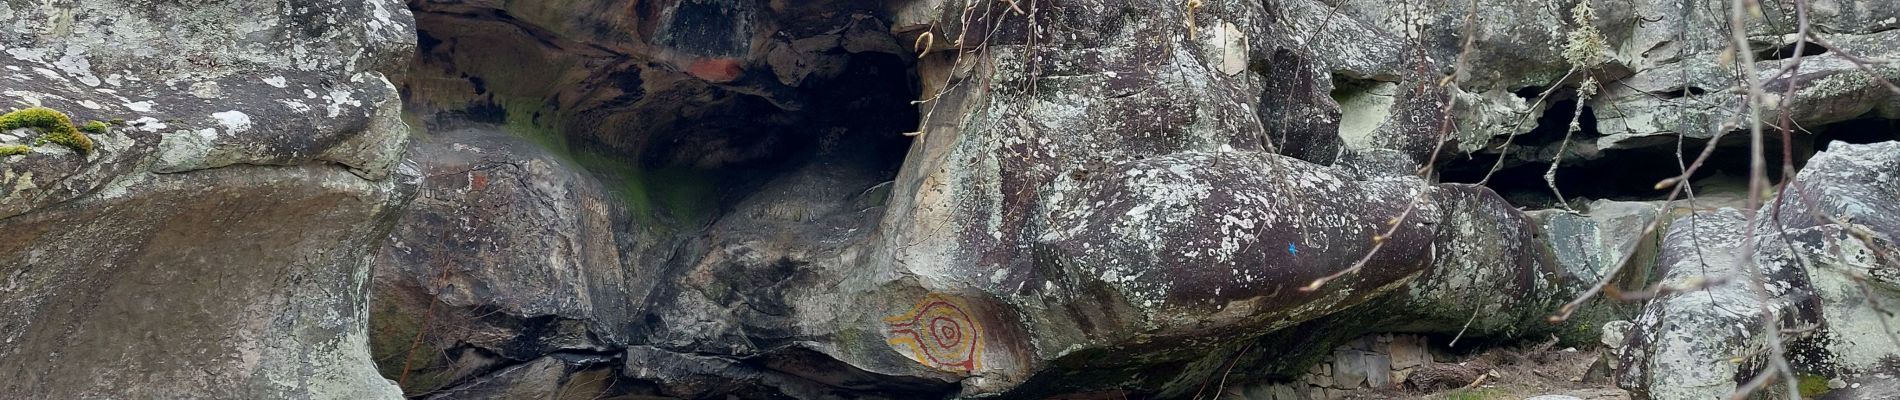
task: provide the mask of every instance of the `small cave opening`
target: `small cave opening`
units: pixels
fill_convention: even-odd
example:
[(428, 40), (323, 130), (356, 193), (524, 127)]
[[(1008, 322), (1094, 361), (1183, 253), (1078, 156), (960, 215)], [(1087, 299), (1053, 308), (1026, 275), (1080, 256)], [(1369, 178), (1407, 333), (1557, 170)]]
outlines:
[[(1555, 172), (1555, 187), (1568, 201), (1604, 199), (1628, 201), (1651, 201), (1666, 199), (1671, 189), (1656, 189), (1656, 183), (1679, 176), (1684, 167), (1692, 162), (1708, 143), (1708, 139), (1686, 138), (1678, 145), (1676, 140), (1655, 140), (1651, 145), (1630, 149), (1604, 151), (1589, 158), (1568, 154)], [(1481, 153), (1447, 163), (1439, 168), (1442, 182), (1475, 183), (1482, 181), (1512, 204), (1528, 208), (1548, 208), (1561, 206), (1545, 176), (1550, 170), (1554, 141), (1531, 151), (1537, 158), (1526, 160), (1518, 157), (1498, 164), (1499, 153)], [(1689, 178), (1690, 188), (1705, 207), (1741, 206), (1746, 196), (1750, 166), (1748, 138), (1746, 132), (1731, 132), (1722, 138), (1704, 164)], [(1856, 119), (1813, 127), (1793, 135), (1787, 146), (1797, 172), (1815, 155), (1839, 143), (1866, 144), (1900, 139), (1900, 120), (1870, 114)], [(1764, 138), (1766, 173), (1771, 184), (1783, 182), (1783, 143), (1780, 135), (1770, 132)], [(1519, 143), (1528, 146), (1539, 141), (1525, 138), (1562, 134), (1547, 132), (1521, 134)]]
[[(902, 133), (915, 130), (921, 115), (910, 103), (916, 96), (914, 65), (902, 56), (880, 53), (857, 53), (846, 56), (842, 70), (835, 78), (807, 82), (793, 93), (803, 107), (788, 111), (760, 98), (739, 112), (703, 116), (708, 120), (684, 123), (685, 129), (651, 133), (643, 148), (628, 156), (642, 171), (662, 171), (666, 175), (647, 181), (650, 209), (633, 211), (666, 214), (689, 226), (705, 225), (788, 174), (802, 174), (821, 177), (804, 183), (847, 187), (853, 194), (895, 178), (913, 140)], [(701, 187), (703, 191), (692, 193), (667, 192), (665, 187)]]
[[(1554, 173), (1555, 188), (1570, 202), (1601, 199), (1625, 201), (1646, 201), (1667, 199), (1670, 189), (1656, 189), (1656, 183), (1681, 175), (1683, 166), (1693, 161), (1707, 141), (1685, 140), (1680, 159), (1673, 145), (1606, 152), (1596, 159), (1565, 159)], [(1492, 174), (1490, 168), (1495, 164), (1496, 156), (1480, 156), (1442, 168), (1443, 182), (1477, 183), (1490, 173), (1485, 185), (1514, 205), (1527, 208), (1553, 208), (1562, 206), (1546, 176), (1552, 164), (1548, 159), (1499, 168)], [(1736, 200), (1746, 189), (1746, 177), (1750, 168), (1745, 138), (1730, 134), (1689, 180), (1697, 197), (1720, 201)], [(1767, 155), (1769, 165), (1779, 165), (1779, 152)], [(1779, 169), (1769, 168), (1770, 181), (1780, 181)]]
[(1698, 96), (1707, 94), (1707, 90), (1703, 88), (1694, 86), (1684, 86), (1679, 88), (1653, 93), (1656, 96), (1661, 99), (1676, 99), (1693, 96)]
[(1779, 60), (1820, 55), (1828, 52), (1827, 48), (1816, 43), (1805, 41), (1796, 41), (1756, 50), (1755, 55), (1759, 61), (1768, 61)]
[[(1885, 118), (1875, 114), (1868, 114), (1855, 119), (1826, 125), (1810, 129), (1813, 134), (1811, 155), (1815, 152), (1825, 151), (1835, 142), (1858, 144), (1865, 144), (1896, 140), (1900, 140), (1900, 119)], [(1801, 157), (1800, 160), (1804, 165), (1807, 157)]]
[[(1546, 101), (1553, 101), (1539, 117), (1534, 128), (1518, 135), (1514, 142), (1517, 146), (1538, 147), (1555, 144), (1563, 140), (1568, 135), (1575, 146), (1580, 141), (1588, 140), (1602, 136), (1598, 129), (1595, 110), (1590, 105), (1582, 105), (1579, 112), (1579, 102), (1574, 98)], [(1570, 132), (1570, 125), (1574, 118), (1578, 128), (1576, 132)]]
[[(1657, 183), (1680, 175), (1683, 167), (1693, 161), (1707, 143), (1706, 139), (1687, 138), (1678, 143), (1675, 139), (1646, 141), (1646, 146), (1605, 151), (1596, 147), (1596, 139), (1602, 137), (1593, 107), (1578, 102), (1572, 93), (1560, 88), (1545, 100), (1551, 103), (1536, 120), (1536, 126), (1512, 138), (1508, 150), (1497, 150), (1507, 139), (1495, 138), (1485, 150), (1465, 157), (1457, 157), (1439, 166), (1440, 182), (1483, 183), (1513, 204), (1525, 208), (1562, 207), (1562, 202), (1601, 199), (1632, 201), (1661, 200), (1669, 196), (1669, 189), (1656, 189)], [(1717, 144), (1715, 152), (1689, 179), (1698, 196), (1718, 200), (1740, 199), (1739, 193), (1745, 192), (1748, 170), (1747, 135), (1728, 134)], [(1804, 160), (1808, 143), (1798, 136), (1794, 144), (1797, 163)], [(1533, 99), (1543, 95), (1544, 88), (1524, 88), (1516, 93)], [(1772, 151), (1766, 154), (1771, 166), (1781, 163), (1781, 152)], [(1770, 168), (1770, 180), (1781, 180), (1779, 168)], [(1770, 137), (1769, 148), (1780, 148), (1779, 137)], [(1559, 165), (1552, 169), (1560, 148), (1563, 153)], [(1578, 129), (1571, 133), (1570, 124), (1575, 117)], [(1694, 93), (1697, 88), (1684, 88), (1677, 92)]]

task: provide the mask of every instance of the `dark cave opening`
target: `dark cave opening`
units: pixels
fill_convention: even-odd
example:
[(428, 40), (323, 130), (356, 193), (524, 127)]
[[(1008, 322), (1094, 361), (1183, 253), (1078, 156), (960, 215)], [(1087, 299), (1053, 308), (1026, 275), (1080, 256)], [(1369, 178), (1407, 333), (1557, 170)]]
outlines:
[(1654, 93), (1655, 96), (1662, 99), (1675, 99), (1692, 96), (1697, 96), (1706, 94), (1707, 90), (1703, 88), (1694, 86), (1685, 86), (1680, 88)]
[[(1573, 99), (1554, 100), (1544, 113), (1540, 115), (1536, 122), (1536, 127), (1518, 136), (1514, 141), (1518, 146), (1544, 146), (1562, 141), (1568, 133), (1573, 143), (1602, 136), (1598, 129), (1596, 116), (1593, 108), (1587, 105), (1582, 106), (1581, 114), (1578, 114), (1578, 100)], [(1570, 133), (1570, 124), (1575, 118), (1578, 128), (1574, 133)]]
[[(1567, 200), (1602, 199), (1633, 201), (1663, 200), (1669, 196), (1670, 188), (1656, 189), (1657, 182), (1677, 177), (1708, 143), (1707, 139), (1688, 138), (1680, 143), (1680, 155), (1677, 140), (1665, 138), (1639, 148), (1603, 151), (1590, 157), (1568, 152), (1555, 174), (1556, 187)], [(1513, 146), (1537, 147), (1534, 158), (1524, 159), (1521, 153), (1480, 153), (1444, 164), (1439, 169), (1441, 182), (1477, 183), (1489, 176), (1485, 184), (1513, 204), (1531, 208), (1558, 207), (1558, 201), (1545, 177), (1551, 166), (1551, 155), (1564, 130), (1559, 124), (1568, 124), (1566, 115), (1574, 109), (1574, 101), (1563, 101), (1555, 104), (1539, 120), (1539, 127), (1518, 136)], [(1741, 132), (1731, 132), (1723, 137), (1710, 157), (1689, 179), (1698, 197), (1726, 201), (1739, 201), (1746, 188), (1750, 166), (1747, 135)], [(1900, 121), (1871, 114), (1856, 119), (1815, 127), (1793, 135), (1789, 149), (1797, 172), (1812, 156), (1837, 142), (1862, 144), (1900, 139)], [(1770, 132), (1764, 137), (1766, 172), (1771, 183), (1782, 181), (1783, 146), (1780, 135)], [(1593, 117), (1578, 122), (1584, 127), (1572, 137), (1571, 149), (1591, 147), (1578, 140), (1590, 140), (1596, 137)], [(1499, 157), (1516, 157), (1499, 166)], [(1586, 105), (1585, 116), (1593, 114)]]
[[(671, 132), (655, 132), (642, 150), (631, 156), (643, 171), (665, 171), (673, 177), (689, 180), (707, 179), (713, 190), (692, 197), (649, 191), (646, 196), (675, 196), (646, 199), (656, 207), (713, 205), (711, 212), (689, 216), (670, 210), (652, 210), (700, 221), (678, 221), (698, 226), (725, 212), (780, 175), (820, 163), (844, 180), (858, 180), (842, 184), (863, 189), (895, 178), (913, 139), (902, 134), (916, 128), (920, 115), (909, 102), (916, 97), (914, 65), (902, 56), (879, 53), (852, 53), (838, 77), (808, 83), (796, 92), (806, 105), (798, 110), (783, 110), (763, 100), (752, 101), (743, 111), (715, 116), (692, 128)], [(648, 182), (654, 188), (670, 184), (665, 178)], [(613, 152), (604, 145), (595, 144), (597, 151)]]
[[(401, 89), (413, 119), (431, 132), (473, 126), (505, 130), (554, 152), (595, 176), (634, 218), (634, 229), (652, 228), (675, 233), (701, 229), (774, 177), (816, 162), (857, 171), (849, 174), (867, 187), (894, 178), (912, 139), (901, 134), (915, 129), (919, 116), (910, 102), (918, 91), (913, 63), (907, 56), (875, 52), (849, 52), (842, 48), (800, 53), (791, 73), (765, 62), (742, 64), (743, 77), (729, 82), (703, 81), (655, 56), (578, 41), (494, 10), (428, 6), (417, 10), (419, 52), (410, 78)], [(494, 54), (509, 54), (503, 62)]]
[[(1439, 167), (1440, 182), (1483, 183), (1513, 204), (1530, 208), (1561, 207), (1562, 202), (1583, 199), (1639, 200), (1659, 200), (1668, 197), (1669, 191), (1656, 189), (1657, 182), (1677, 176), (1702, 148), (1707, 140), (1689, 139), (1680, 144), (1686, 158), (1678, 160), (1676, 140), (1658, 140), (1634, 149), (1599, 150), (1595, 140), (1601, 137), (1594, 107), (1577, 102), (1573, 89), (1561, 88), (1545, 97), (1546, 87), (1528, 87), (1514, 92), (1529, 101), (1543, 96), (1549, 105), (1538, 117), (1534, 127), (1509, 139), (1510, 149), (1501, 152), (1497, 150), (1508, 139), (1495, 137), (1485, 151), (1463, 157), (1457, 157)], [(1745, 135), (1727, 135), (1718, 146), (1717, 150), (1691, 178), (1693, 189), (1723, 192), (1731, 190), (1736, 176), (1746, 176), (1748, 169)], [(1559, 167), (1551, 170), (1560, 148), (1563, 152)], [(1698, 88), (1684, 88), (1677, 93), (1695, 93)], [(1780, 163), (1777, 153), (1769, 155), (1772, 163)], [(1574, 117), (1577, 128), (1573, 133), (1570, 128)], [(1779, 179), (1779, 171), (1773, 171), (1771, 179)]]
[[(1828, 48), (1812, 42), (1796, 41), (1758, 50), (1754, 53), (1759, 61), (1768, 61), (1820, 55), (1828, 52)], [(1795, 53), (1799, 50), (1799, 54)]]
[[(1858, 144), (1873, 143), (1900, 139), (1900, 119), (1885, 118), (1872, 114), (1868, 114), (1852, 120), (1822, 126), (1809, 130), (1814, 133), (1812, 150), (1816, 152), (1827, 150), (1833, 142), (1840, 142)], [(1802, 161), (1806, 162), (1803, 156)]]
[[(1683, 143), (1684, 158), (1678, 160), (1674, 145), (1608, 152), (1595, 159), (1566, 158), (1554, 173), (1556, 189), (1569, 201), (1603, 199), (1627, 201), (1661, 200), (1669, 196), (1669, 189), (1656, 189), (1656, 183), (1680, 175), (1683, 166), (1692, 161), (1706, 141), (1692, 140)], [(1499, 168), (1484, 184), (1516, 206), (1533, 208), (1561, 207), (1546, 177), (1552, 162), (1544, 160)], [(1749, 164), (1745, 142), (1726, 139), (1691, 178), (1698, 195), (1735, 192), (1746, 185), (1739, 180), (1747, 175)], [(1441, 169), (1443, 182), (1476, 183), (1483, 179), (1497, 159), (1497, 155), (1480, 155)], [(1778, 153), (1767, 156), (1772, 166), (1780, 162)], [(1771, 167), (1770, 180), (1779, 180), (1779, 172)]]

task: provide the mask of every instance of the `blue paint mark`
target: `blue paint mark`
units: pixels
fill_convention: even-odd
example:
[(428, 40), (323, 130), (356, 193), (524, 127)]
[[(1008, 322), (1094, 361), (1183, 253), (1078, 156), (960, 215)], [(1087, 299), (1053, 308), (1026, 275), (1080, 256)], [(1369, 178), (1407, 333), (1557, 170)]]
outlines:
[(1292, 255), (1297, 256), (1298, 250), (1294, 243), (1289, 242), (1288, 244), (1287, 251)]

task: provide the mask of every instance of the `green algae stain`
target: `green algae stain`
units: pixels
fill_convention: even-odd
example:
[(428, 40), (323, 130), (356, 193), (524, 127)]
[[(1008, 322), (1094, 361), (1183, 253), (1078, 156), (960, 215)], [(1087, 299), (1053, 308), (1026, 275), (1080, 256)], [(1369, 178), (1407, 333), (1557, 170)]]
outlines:
[(1805, 374), (1797, 375), (1797, 387), (1800, 394), (1803, 398), (1817, 398), (1827, 393), (1831, 390), (1828, 386), (1828, 378), (1819, 375)]
[(497, 99), (507, 114), (503, 129), (549, 151), (562, 160), (595, 175), (612, 195), (618, 199), (641, 225), (665, 232), (675, 232), (697, 228), (707, 222), (717, 210), (719, 188), (737, 178), (729, 174), (683, 167), (646, 168), (632, 157), (571, 142), (563, 132), (551, 127), (568, 126), (556, 113), (544, 112), (537, 119), (535, 111), (541, 109), (539, 101)]
[[(447, 366), (447, 360), (426, 342), (429, 338), (417, 335), (423, 330), (423, 323), (420, 316), (397, 309), (393, 304), (381, 303), (372, 306), (369, 331), (371, 354), (380, 374), (391, 381), (401, 381), (401, 389), (407, 394), (422, 394), (451, 384), (454, 377), (454, 371)], [(416, 340), (426, 341), (418, 347)]]

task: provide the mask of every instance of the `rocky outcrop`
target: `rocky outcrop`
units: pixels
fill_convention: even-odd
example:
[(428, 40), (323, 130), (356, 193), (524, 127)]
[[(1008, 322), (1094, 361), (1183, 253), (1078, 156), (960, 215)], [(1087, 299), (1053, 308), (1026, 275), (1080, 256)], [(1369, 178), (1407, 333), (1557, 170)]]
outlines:
[[(95, 145), (88, 154), (48, 145), (0, 160), (0, 277), (0, 377), (0, 398), (390, 398), (397, 388), (375, 373), (365, 336), (368, 258), (413, 190), (415, 174), (400, 167), (401, 149), (408, 135), (392, 83), (414, 46), (408, 12), (398, 3), (384, 1), (153, 3), (102, 0), (55, 3), (6, 1), (0, 9), (0, 104), (9, 109), (40, 105), (68, 113), (73, 120), (112, 121), (108, 128), (90, 133)], [(33, 132), (17, 131), (7, 136), (25, 141)]]
[[(1887, 267), (1895, 146), (1866, 128), (1900, 117), (1892, 60), (1900, 10), (1877, 1), (1816, 1), (1806, 38), (1788, 9), (1769, 7), (1745, 26), (1771, 99), (1767, 117), (1794, 127), (1785, 160), (1804, 169), (1755, 226), (1723, 206), (1757, 196), (1734, 184), (1748, 157), (1720, 135), (1741, 130), (1737, 91), (1719, 2), (1447, 2), (1395, 8), (1377, 1), (639, 1), (344, 0), (178, 4), (113, 0), (0, 1), (0, 105), (59, 109), (88, 126), (94, 147), (34, 145), (37, 126), (0, 133), (0, 313), (0, 397), (425, 398), (1187, 398), (1217, 379), (1279, 397), (1334, 397), (1349, 389), (1387, 387), (1430, 359), (1357, 338), (1399, 333), (1413, 341), (1454, 337), (1485, 344), (1552, 337), (1587, 344), (1613, 318), (1623, 384), (1642, 397), (1718, 396), (1761, 367), (1761, 323), (1784, 324), (1799, 372), (1841, 380), (1842, 390), (1878, 397), (1892, 357), (1881, 349), (1894, 271)], [(1665, 204), (1655, 182), (1681, 173), (1706, 142), (1717, 142), (1705, 171), (1685, 181), (1696, 201)], [(1605, 279), (1605, 298), (1673, 287), (1638, 310), (1591, 300), (1554, 325), (1550, 316)], [(1768, 317), (1739, 277), (1758, 266), (1768, 272)]]

